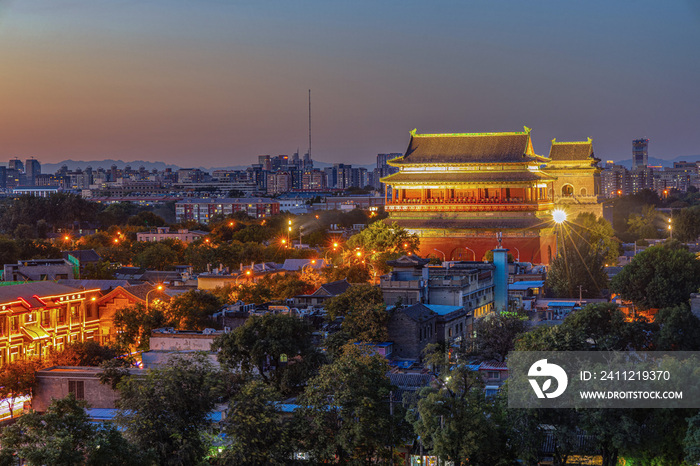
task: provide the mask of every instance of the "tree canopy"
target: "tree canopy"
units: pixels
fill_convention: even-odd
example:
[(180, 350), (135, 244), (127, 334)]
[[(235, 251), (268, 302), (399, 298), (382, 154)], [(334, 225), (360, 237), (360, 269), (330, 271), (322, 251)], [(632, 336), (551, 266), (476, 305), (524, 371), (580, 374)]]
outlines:
[(399, 402), (394, 406), (395, 412), (391, 415), (390, 394), (392, 387), (387, 376), (388, 366), (386, 360), (365, 346), (350, 344), (345, 347), (343, 353), (331, 363), (322, 367), (318, 375), (310, 380), (299, 402), (302, 407), (297, 413), (302, 434), (302, 449), (311, 453), (315, 462), (335, 462), (357, 464), (373, 464), (386, 461), (390, 454), (390, 445), (405, 435), (399, 421), (403, 416)]
[(613, 229), (607, 221), (592, 214), (584, 213), (578, 215), (574, 220), (564, 223), (559, 229), (559, 255), (552, 261), (547, 277), (547, 287), (551, 289), (554, 295), (560, 297), (568, 297), (579, 296), (579, 290), (584, 297), (598, 297), (607, 286), (607, 276), (604, 271), (604, 264), (609, 263), (616, 263), (618, 254), (619, 245), (613, 237)]
[(53, 400), (43, 415), (33, 412), (24, 415), (18, 419), (17, 423), (6, 428), (0, 438), (0, 465), (14, 465), (16, 460), (13, 455), (17, 455), (30, 465), (54, 465), (58, 466), (89, 465), (101, 465), (108, 466), (149, 464), (143, 454), (127, 442), (117, 428), (108, 423), (97, 425), (91, 422), (85, 410), (87, 403), (77, 399), (72, 394), (65, 398)]
[(141, 451), (153, 456), (157, 464), (171, 465), (190, 464), (198, 464), (205, 455), (207, 447), (201, 433), (210, 423), (208, 416), (213, 411), (216, 402), (223, 393), (222, 378), (206, 355), (202, 353), (172, 356), (167, 364), (158, 369), (149, 369), (145, 376), (128, 376), (119, 385), (118, 411), (114, 421), (124, 430), (125, 437)]
[(212, 350), (218, 353), (217, 357), (222, 366), (232, 371), (240, 372), (246, 378), (250, 379), (256, 374), (277, 390), (287, 394), (295, 392), (314, 373), (321, 362), (322, 357), (312, 343), (312, 327), (305, 321), (296, 317), (279, 314), (267, 314), (261, 317), (252, 316), (241, 326), (230, 332), (217, 336), (212, 345)]
[(611, 283), (611, 289), (621, 295), (623, 299), (629, 300), (642, 309), (670, 307), (687, 302), (691, 293), (696, 292), (700, 286), (700, 260), (684, 246), (675, 241), (671, 242), (667, 241), (661, 245), (650, 247), (640, 253), (614, 277)]

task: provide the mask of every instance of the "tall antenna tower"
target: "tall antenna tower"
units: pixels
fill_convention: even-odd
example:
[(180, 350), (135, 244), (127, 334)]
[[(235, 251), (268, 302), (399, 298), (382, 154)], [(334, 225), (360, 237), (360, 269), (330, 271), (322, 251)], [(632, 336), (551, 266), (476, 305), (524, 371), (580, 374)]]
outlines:
[(308, 93), (308, 104), (309, 110), (308, 108), (309, 118), (309, 142), (308, 155), (309, 161), (311, 158), (311, 91), (309, 88)]

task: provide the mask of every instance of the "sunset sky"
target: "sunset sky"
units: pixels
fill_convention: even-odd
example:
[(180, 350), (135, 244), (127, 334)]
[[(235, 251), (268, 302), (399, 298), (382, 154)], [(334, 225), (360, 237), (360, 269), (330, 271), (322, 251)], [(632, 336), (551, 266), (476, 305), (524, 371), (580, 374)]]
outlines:
[(513, 131), (531, 126), (536, 153), (547, 155), (552, 137), (560, 141), (593, 138), (596, 155), (605, 160), (630, 158), (632, 139), (648, 136), (650, 156), (665, 158), (700, 155), (700, 5), (696, 0), (645, 1), (479, 0), (432, 1), (188, 0), (0, 0), (0, 161), (33, 156), (41, 161), (116, 159), (162, 161), (183, 166), (222, 166), (254, 163), (257, 154), (290, 154), (308, 147), (307, 91), (312, 89), (313, 159), (329, 162), (372, 163), (379, 152), (404, 152), (411, 128), (423, 133)]

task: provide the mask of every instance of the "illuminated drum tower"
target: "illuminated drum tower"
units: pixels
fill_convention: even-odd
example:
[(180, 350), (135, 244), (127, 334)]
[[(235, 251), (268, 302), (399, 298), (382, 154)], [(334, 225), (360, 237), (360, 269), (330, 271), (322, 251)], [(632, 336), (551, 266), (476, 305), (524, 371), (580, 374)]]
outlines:
[(524, 132), (439, 134), (417, 134), (416, 130), (412, 131), (406, 154), (387, 162), (400, 171), (381, 179), (385, 184), (386, 209), (389, 214), (388, 223), (394, 222), (420, 237), (420, 254), (424, 256), (442, 252), (449, 260), (481, 260), (487, 251), (494, 249), (498, 245), (497, 232), (503, 232), (503, 245), (523, 261), (548, 264), (556, 253), (555, 233), (552, 218), (554, 177), (542, 171), (541, 166), (549, 162), (549, 158), (534, 154), (529, 130), (526, 126)]

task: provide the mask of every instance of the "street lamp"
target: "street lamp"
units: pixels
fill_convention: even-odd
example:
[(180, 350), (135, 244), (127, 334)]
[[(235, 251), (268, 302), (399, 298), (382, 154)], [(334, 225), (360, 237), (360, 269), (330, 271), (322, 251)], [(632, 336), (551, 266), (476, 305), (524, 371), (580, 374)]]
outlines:
[(559, 209), (552, 211), (552, 217), (555, 223), (560, 224), (566, 221), (567, 219), (567, 213), (563, 210)]
[[(555, 223), (560, 227), (567, 219), (567, 213), (563, 210), (557, 209), (552, 212), (552, 217)], [(558, 235), (555, 235), (555, 239), (556, 243), (555, 246), (556, 254), (558, 257)]]
[(464, 246), (464, 249), (466, 249), (472, 252), (473, 256), (473, 261), (476, 261), (476, 257), (475, 252), (474, 250), (466, 246)]
[(668, 228), (670, 236), (670, 239), (674, 238), (673, 237), (672, 219), (673, 218), (669, 218), (668, 221)]
[(443, 256), (443, 262), (446, 262), (446, 254), (442, 251), (435, 248), (432, 249), (442, 254)]
[(149, 295), (154, 291), (160, 291), (164, 289), (163, 285), (159, 285), (147, 292), (146, 297), (146, 311), (148, 311), (149, 307)]
[(512, 246), (517, 252), (517, 258), (516, 262), (520, 262), (520, 253), (518, 248), (514, 246)]

